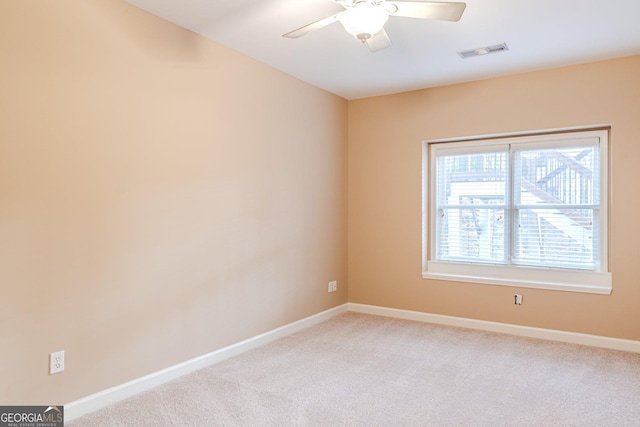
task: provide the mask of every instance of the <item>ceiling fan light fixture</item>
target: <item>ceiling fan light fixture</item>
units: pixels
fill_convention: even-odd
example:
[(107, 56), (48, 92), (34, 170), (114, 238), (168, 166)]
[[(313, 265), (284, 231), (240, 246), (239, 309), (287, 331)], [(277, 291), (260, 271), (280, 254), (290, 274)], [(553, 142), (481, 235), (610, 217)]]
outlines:
[(389, 16), (389, 11), (382, 7), (378, 7), (367, 1), (361, 1), (345, 11), (340, 18), (341, 23), (347, 32), (363, 42), (382, 30)]

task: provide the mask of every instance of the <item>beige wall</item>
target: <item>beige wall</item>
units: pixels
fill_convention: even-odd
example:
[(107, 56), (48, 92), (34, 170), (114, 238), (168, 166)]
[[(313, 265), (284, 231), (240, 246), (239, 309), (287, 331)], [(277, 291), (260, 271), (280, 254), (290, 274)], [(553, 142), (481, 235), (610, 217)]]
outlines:
[[(346, 302), (346, 257), (347, 102), (117, 0), (0, 1), (0, 265), (0, 404), (63, 404), (220, 348)], [(49, 352), (66, 350), (66, 372), (52, 376), (47, 375)], [(338, 279), (338, 293), (327, 294), (327, 282)]]
[[(478, 319), (639, 340), (640, 336), (640, 283), (638, 253), (640, 238), (640, 223), (637, 212), (640, 207), (640, 84), (640, 55), (621, 59), (355, 101), (349, 103), (349, 299), (353, 302)], [(609, 296), (428, 280), (421, 278), (421, 142), (425, 140), (601, 124), (612, 124), (612, 191), (610, 249), (610, 266), (613, 276), (613, 292)], [(514, 306), (513, 293), (524, 295), (523, 306)]]

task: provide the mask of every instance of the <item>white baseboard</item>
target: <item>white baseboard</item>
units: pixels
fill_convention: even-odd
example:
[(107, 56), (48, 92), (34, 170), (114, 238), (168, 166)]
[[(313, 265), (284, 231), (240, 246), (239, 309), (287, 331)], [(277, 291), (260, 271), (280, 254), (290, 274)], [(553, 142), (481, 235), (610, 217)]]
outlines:
[(377, 315), (395, 318), (474, 329), (549, 340), (631, 352), (640, 353), (640, 341), (629, 340), (585, 334), (502, 323), (420, 312), (352, 303), (348, 303), (348, 310), (354, 312)]
[(69, 421), (150, 389), (182, 376), (258, 347), (322, 322), (347, 311), (348, 305), (344, 304), (289, 324), (237, 343), (187, 361), (145, 376), (88, 396), (64, 405), (65, 421)]
[(523, 326), (405, 310), (353, 303), (347, 303), (240, 342), (165, 369), (88, 396), (64, 405), (66, 422), (85, 415), (195, 371), (222, 361), (322, 322), (347, 311), (438, 324), (460, 327), (570, 343), (640, 353), (640, 341), (628, 340), (592, 335)]

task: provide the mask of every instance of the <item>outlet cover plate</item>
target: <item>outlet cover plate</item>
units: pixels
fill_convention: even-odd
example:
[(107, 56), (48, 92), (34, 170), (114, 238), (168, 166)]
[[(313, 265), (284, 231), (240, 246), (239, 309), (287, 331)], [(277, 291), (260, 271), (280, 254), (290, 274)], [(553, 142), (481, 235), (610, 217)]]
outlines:
[(64, 351), (55, 352), (50, 354), (50, 369), (49, 374), (52, 375), (64, 371)]
[(328, 287), (328, 292), (336, 292), (337, 290), (337, 281), (334, 280), (334, 281), (329, 282)]

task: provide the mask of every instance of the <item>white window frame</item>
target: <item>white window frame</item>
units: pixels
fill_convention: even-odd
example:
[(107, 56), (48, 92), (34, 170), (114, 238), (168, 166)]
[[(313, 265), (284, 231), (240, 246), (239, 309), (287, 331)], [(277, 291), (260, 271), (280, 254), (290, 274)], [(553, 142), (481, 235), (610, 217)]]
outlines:
[[(612, 276), (608, 269), (608, 252), (609, 162), (609, 124), (588, 128), (559, 129), (513, 134), (489, 135), (484, 136), (423, 141), (423, 222), (422, 226), (423, 260), (423, 278), (430, 279), (553, 290), (603, 294), (610, 294), (612, 290)], [(598, 271), (594, 271), (554, 268), (512, 266), (467, 262), (437, 261), (435, 257), (436, 237), (431, 231), (436, 229), (435, 213), (432, 216), (431, 207), (435, 205), (435, 156), (431, 156), (432, 144), (441, 144), (437, 150), (443, 150), (461, 143), (471, 151), (485, 151), (490, 145), (519, 144), (537, 144), (555, 140), (567, 140), (599, 137), (600, 157), (600, 261)]]

